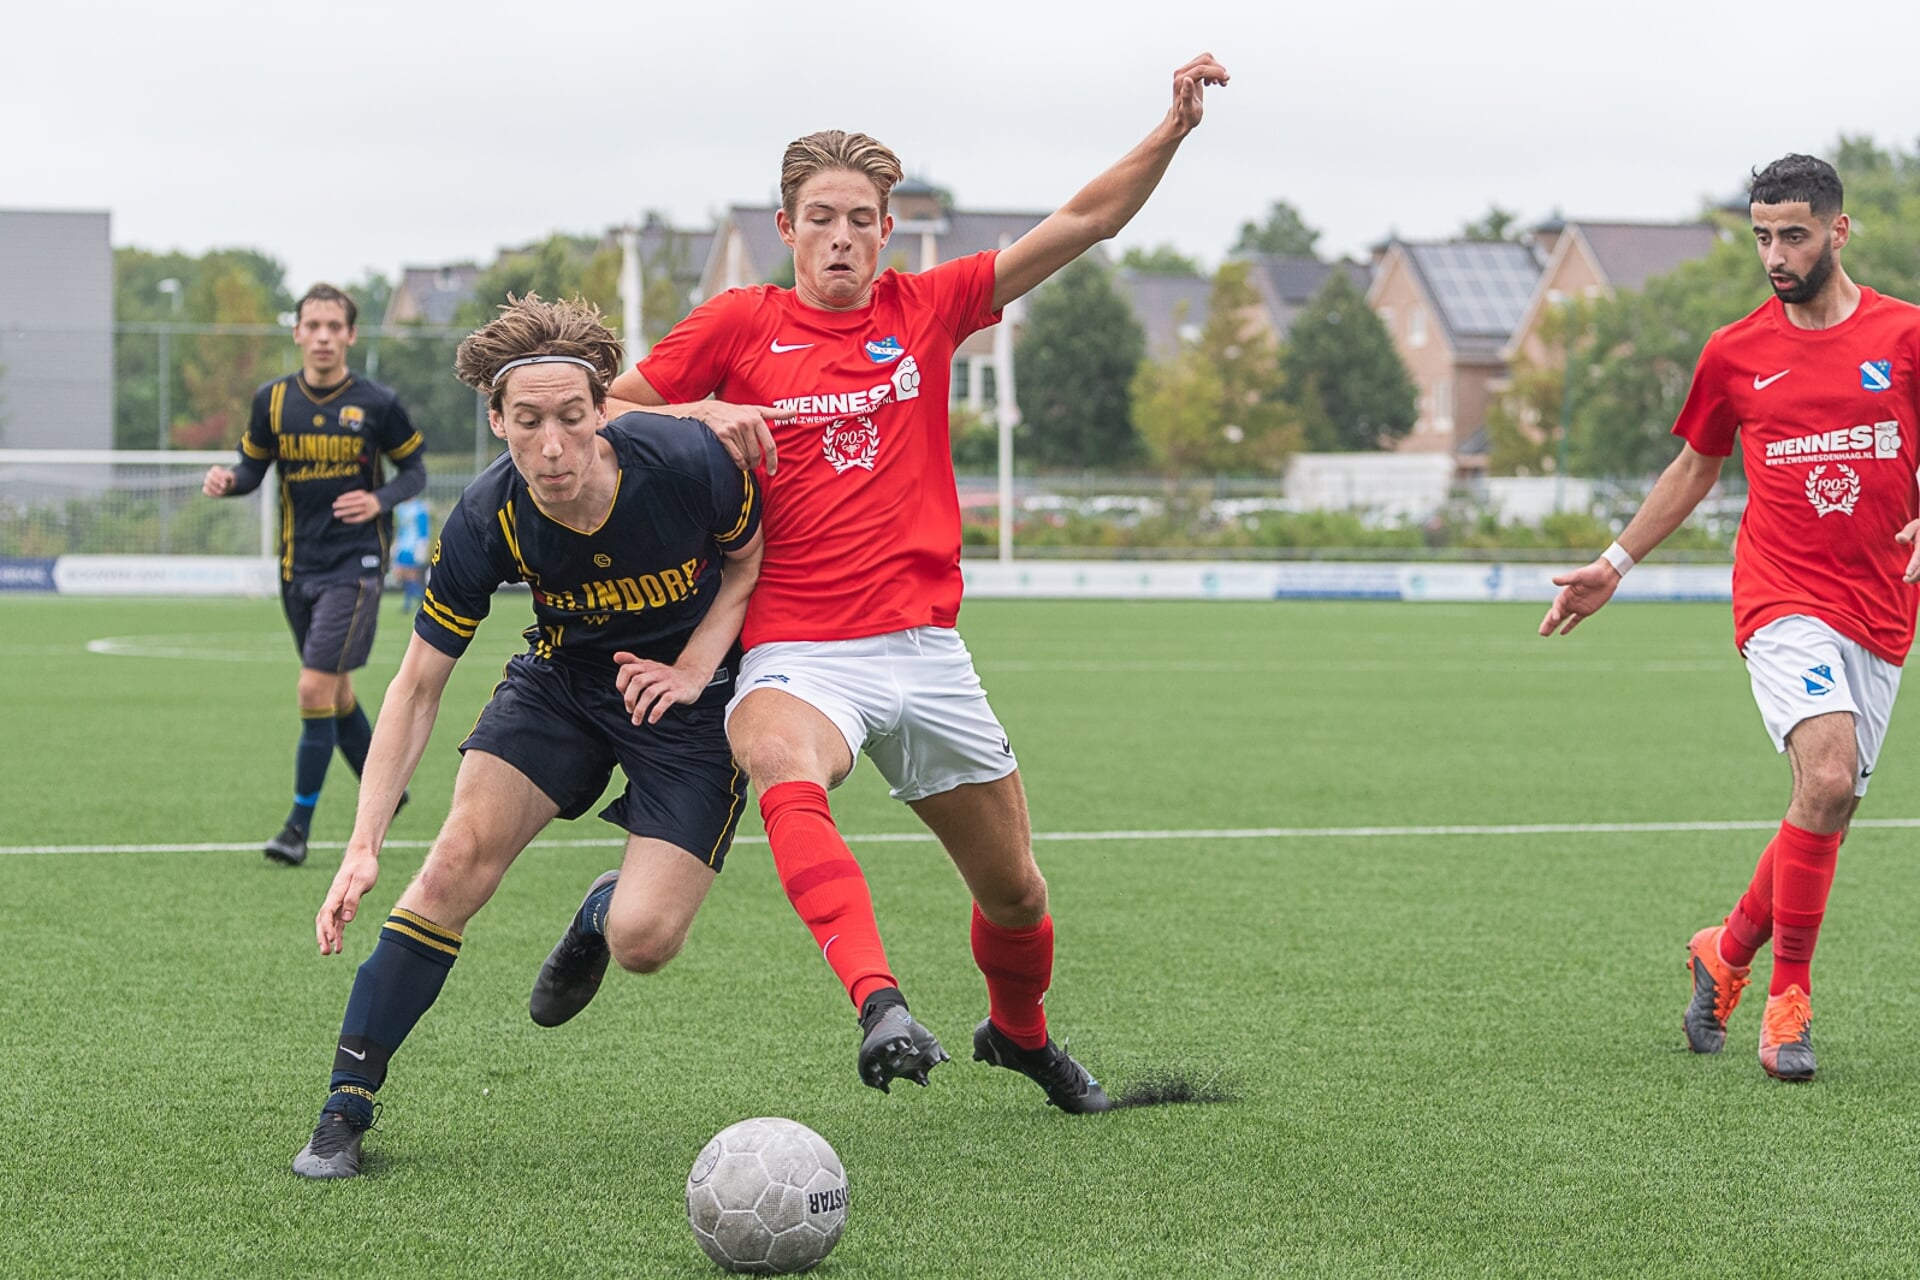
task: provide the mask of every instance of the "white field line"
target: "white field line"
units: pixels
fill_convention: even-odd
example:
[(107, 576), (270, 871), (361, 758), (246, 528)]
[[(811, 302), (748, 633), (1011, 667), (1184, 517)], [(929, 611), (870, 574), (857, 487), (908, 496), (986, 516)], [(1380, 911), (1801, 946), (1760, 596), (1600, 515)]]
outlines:
[[(1287, 840), (1596, 834), (1769, 831), (1779, 828), (1779, 819), (1754, 820), (1593, 823), (1478, 824), (1330, 827), (1282, 827), (1164, 830), (1152, 829), (1033, 833), (1035, 843), (1148, 842), (1182, 840)], [(259, 841), (235, 843), (199, 843), (0, 846), (0, 855), (38, 855), (230, 852), (257, 852)], [(930, 832), (847, 834), (850, 845), (933, 842)], [(618, 837), (590, 839), (535, 840), (532, 848), (615, 848), (625, 843)], [(1920, 829), (1920, 818), (1856, 819), (1854, 829)], [(431, 843), (422, 840), (386, 841), (384, 849), (422, 849)], [(740, 845), (764, 845), (764, 835), (736, 839)], [(341, 849), (342, 842), (313, 842), (314, 849)]]
[[(1374, 674), (1425, 671), (1449, 674), (1477, 674), (1510, 659), (1507, 654), (1526, 654), (1517, 669), (1519, 674), (1698, 674), (1738, 669), (1738, 660), (1731, 650), (1714, 656), (1649, 658), (1568, 655), (1567, 650), (1543, 651), (1536, 637), (1507, 644), (1479, 645), (1470, 656), (1416, 659), (1396, 657), (1291, 658), (1212, 660), (1186, 658), (1117, 660), (1071, 658), (983, 660), (978, 664), (986, 674), (1147, 674), (1220, 675), (1318, 673)], [(105, 657), (283, 664), (293, 660), (284, 635), (260, 633), (212, 633), (208, 634), (107, 636), (85, 641), (84, 651)], [(0, 656), (58, 656), (73, 651), (68, 647), (20, 646), (0, 649)]]

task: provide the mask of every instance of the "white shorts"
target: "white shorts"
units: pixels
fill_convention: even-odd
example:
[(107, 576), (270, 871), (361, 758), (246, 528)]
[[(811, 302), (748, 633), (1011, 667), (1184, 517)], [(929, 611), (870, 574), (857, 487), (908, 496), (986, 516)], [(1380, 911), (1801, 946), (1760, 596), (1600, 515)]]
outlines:
[(1864, 796), (1889, 724), (1903, 670), (1841, 635), (1825, 623), (1806, 615), (1790, 615), (1764, 625), (1750, 637), (1744, 649), (1753, 693), (1767, 731), (1777, 750), (1785, 752), (1787, 737), (1799, 723), (1815, 716), (1844, 711), (1854, 715), (1858, 757), (1855, 796)]
[(826, 715), (839, 730), (854, 757), (866, 753), (890, 785), (892, 797), (909, 802), (945, 792), (962, 785), (997, 780), (1018, 767), (1006, 733), (991, 710), (965, 644), (953, 629), (930, 626), (844, 641), (764, 643), (746, 652), (727, 711), (729, 721), (740, 700), (756, 689), (774, 689), (799, 699)]

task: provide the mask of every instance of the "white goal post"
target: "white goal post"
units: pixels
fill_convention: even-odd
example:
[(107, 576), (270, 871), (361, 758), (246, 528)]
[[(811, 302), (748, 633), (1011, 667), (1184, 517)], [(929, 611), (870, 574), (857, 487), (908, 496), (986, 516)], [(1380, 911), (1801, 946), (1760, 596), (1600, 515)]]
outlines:
[(236, 451), (0, 449), (0, 558), (45, 558), (78, 554), (151, 555), (276, 555), (278, 531), (278, 483), (270, 475), (254, 493), (240, 498), (209, 500), (200, 490), (208, 466), (237, 464)]

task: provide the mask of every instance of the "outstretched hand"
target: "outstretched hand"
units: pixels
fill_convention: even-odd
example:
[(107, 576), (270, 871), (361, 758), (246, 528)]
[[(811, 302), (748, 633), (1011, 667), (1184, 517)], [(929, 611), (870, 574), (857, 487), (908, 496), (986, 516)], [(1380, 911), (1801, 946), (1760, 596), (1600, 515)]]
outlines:
[(1225, 86), (1230, 80), (1229, 72), (1209, 53), (1201, 53), (1175, 72), (1172, 104), (1169, 110), (1169, 119), (1177, 131), (1183, 135), (1198, 126), (1204, 114), (1204, 87), (1209, 86)]
[(1596, 612), (1610, 600), (1622, 577), (1603, 557), (1569, 574), (1552, 578), (1553, 584), (1562, 588), (1555, 597), (1539, 628), (1540, 636), (1551, 636), (1556, 630), (1563, 635), (1571, 632), (1580, 621)]
[(1908, 583), (1920, 582), (1920, 518), (1909, 522), (1895, 537), (1897, 542), (1914, 548), (1903, 575), (1903, 580)]
[(362, 895), (376, 884), (378, 873), (378, 856), (366, 847), (350, 841), (323, 905), (316, 917), (316, 936), (322, 956), (341, 952), (344, 926), (355, 918)]

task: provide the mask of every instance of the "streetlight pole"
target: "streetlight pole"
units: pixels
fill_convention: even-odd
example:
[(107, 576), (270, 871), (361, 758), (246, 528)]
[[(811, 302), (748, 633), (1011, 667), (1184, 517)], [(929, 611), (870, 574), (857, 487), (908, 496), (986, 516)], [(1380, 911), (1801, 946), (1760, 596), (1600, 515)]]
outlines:
[(1563, 340), (1563, 392), (1556, 452), (1554, 509), (1557, 514), (1564, 512), (1565, 476), (1567, 461), (1567, 446), (1572, 417), (1574, 380), (1573, 375), (1573, 348), (1570, 336)]
[[(159, 396), (158, 449), (165, 450), (169, 447), (170, 427), (170, 331), (163, 326), (158, 332)], [(171, 314), (177, 319), (181, 306), (182, 282), (176, 278), (165, 278), (156, 283), (156, 290), (171, 297)]]

